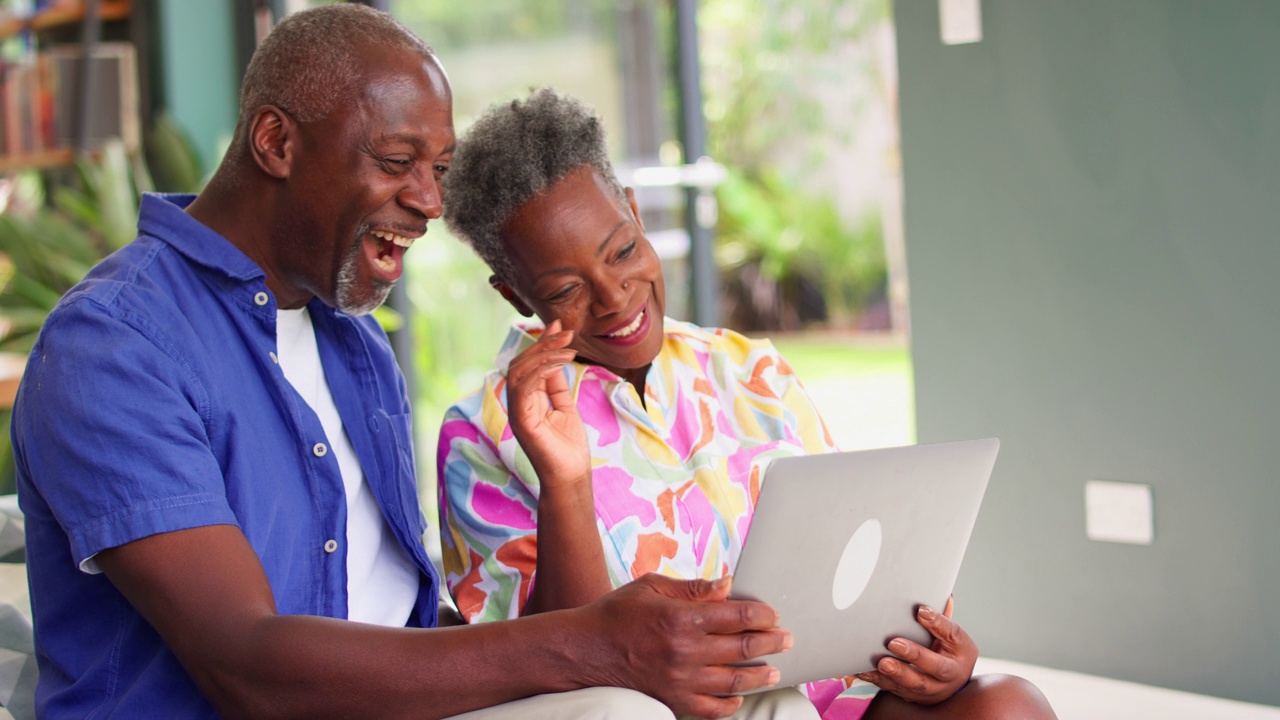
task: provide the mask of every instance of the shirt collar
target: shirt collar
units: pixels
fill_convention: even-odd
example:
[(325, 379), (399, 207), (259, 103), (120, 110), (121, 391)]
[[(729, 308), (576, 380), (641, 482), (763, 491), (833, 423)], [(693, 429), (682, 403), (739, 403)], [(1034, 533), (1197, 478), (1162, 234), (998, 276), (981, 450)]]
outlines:
[(197, 196), (188, 194), (145, 193), (141, 200), (138, 225), (140, 233), (155, 237), (165, 242), (193, 262), (219, 272), (233, 279), (247, 281), (266, 278), (263, 270), (228, 240), (184, 211)]
[(517, 322), (512, 325), (497, 355), (495, 362), (496, 369), (505, 374), (510, 364), (517, 355), (535, 343), (545, 329), (541, 324), (531, 323), (527, 324)]

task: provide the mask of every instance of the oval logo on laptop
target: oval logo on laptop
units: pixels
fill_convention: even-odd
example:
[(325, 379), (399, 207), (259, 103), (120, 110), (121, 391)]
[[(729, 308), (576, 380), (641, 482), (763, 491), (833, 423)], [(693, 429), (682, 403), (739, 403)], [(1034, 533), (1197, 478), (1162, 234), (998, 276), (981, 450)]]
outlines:
[(841, 556), (835, 572), (832, 588), (832, 600), (837, 610), (844, 610), (853, 604), (864, 591), (876, 567), (880, 553), (882, 540), (881, 526), (878, 520), (871, 519), (864, 522), (850, 538)]

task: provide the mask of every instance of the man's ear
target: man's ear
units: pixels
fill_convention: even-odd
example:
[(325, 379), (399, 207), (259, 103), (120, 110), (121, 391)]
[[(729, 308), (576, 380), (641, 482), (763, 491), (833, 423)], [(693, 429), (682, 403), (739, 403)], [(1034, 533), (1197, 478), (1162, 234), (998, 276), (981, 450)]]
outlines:
[(629, 186), (624, 189), (629, 206), (636, 222), (642, 233), (644, 230), (644, 226), (642, 218), (636, 202), (634, 190)]
[(510, 304), (524, 317), (532, 317), (534, 312), (516, 293), (514, 289), (501, 280), (496, 275), (492, 275), (489, 280), (490, 285), (501, 294), (504, 299)]
[(254, 161), (268, 176), (283, 180), (289, 176), (295, 142), (297, 141), (297, 125), (289, 115), (279, 108), (268, 105), (258, 109), (250, 120), (249, 131), (249, 151)]

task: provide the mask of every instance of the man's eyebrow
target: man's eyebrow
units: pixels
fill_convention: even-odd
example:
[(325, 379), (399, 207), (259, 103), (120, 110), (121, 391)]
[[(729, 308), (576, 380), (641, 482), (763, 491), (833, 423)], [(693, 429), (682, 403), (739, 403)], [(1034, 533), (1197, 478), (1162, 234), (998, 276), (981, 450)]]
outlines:
[(627, 220), (623, 219), (609, 232), (597, 249), (596, 254), (597, 256), (601, 254), (612, 239), (621, 228), (627, 224)]
[[(413, 133), (409, 133), (391, 132), (382, 134), (376, 137), (376, 142), (385, 143), (389, 143), (402, 142), (411, 145), (417, 150), (421, 150), (425, 145), (420, 136)], [(442, 150), (440, 154), (451, 154), (456, 151), (457, 144), (456, 140)]]

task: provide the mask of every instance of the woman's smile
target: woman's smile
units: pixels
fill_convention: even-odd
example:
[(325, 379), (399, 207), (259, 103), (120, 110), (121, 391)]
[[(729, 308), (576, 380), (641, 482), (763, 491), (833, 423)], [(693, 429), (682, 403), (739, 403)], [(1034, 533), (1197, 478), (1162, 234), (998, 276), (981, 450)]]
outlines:
[(621, 327), (599, 336), (606, 341), (622, 345), (631, 345), (644, 339), (650, 329), (648, 306), (647, 302), (634, 317), (631, 321)]

